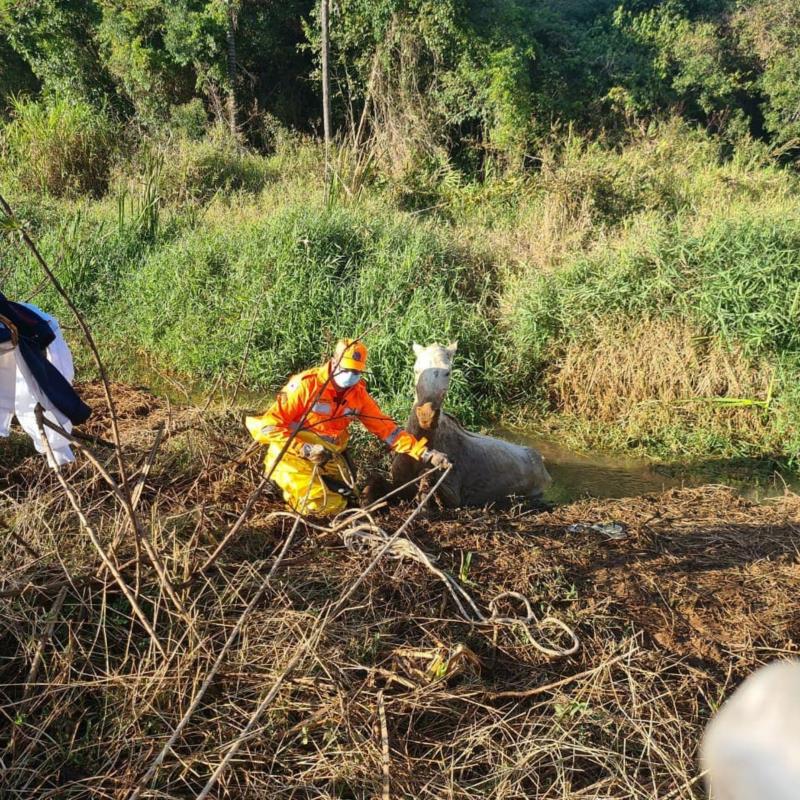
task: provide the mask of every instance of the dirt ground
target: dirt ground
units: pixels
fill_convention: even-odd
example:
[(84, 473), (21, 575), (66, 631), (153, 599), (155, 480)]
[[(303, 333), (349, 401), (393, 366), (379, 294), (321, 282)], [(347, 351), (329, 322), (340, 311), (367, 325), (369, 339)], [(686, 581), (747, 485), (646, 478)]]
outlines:
[[(195, 798), (302, 641), (313, 640), (215, 786), (211, 797), (258, 798), (697, 798), (705, 796), (696, 756), (701, 730), (722, 701), (758, 664), (795, 655), (800, 640), (799, 591), (800, 499), (795, 494), (758, 505), (723, 487), (708, 486), (621, 500), (587, 500), (542, 512), (436, 511), (411, 522), (405, 533), (487, 611), (499, 592), (517, 591), (529, 599), (537, 619), (554, 616), (575, 631), (581, 648), (567, 658), (544, 655), (533, 643), (564, 647), (568, 639), (536, 624), (482, 625), (463, 619), (441, 578), (413, 559), (383, 560), (350, 597), (341, 614), (317, 632), (332, 603), (362, 572), (370, 556), (345, 547), (340, 532), (301, 525), (265, 596), (257, 603), (182, 733), (140, 796)], [(134, 487), (160, 424), (167, 430), (142, 491), (138, 517), (180, 595), (181, 609), (173, 605), (134, 539), (117, 502), (85, 459), (65, 473), (105, 548), (123, 528), (115, 562), (139, 599), (165, 653), (159, 653), (114, 581), (108, 576), (56, 480), (20, 441), (0, 445), (0, 527), (5, 539), (0, 573), (0, 784), (6, 797), (126, 797), (141, 780), (202, 685), (231, 630), (269, 571), (293, 522), (270, 495), (260, 499), (238, 534), (204, 574), (196, 571), (233, 525), (259, 479), (258, 457), (247, 450), (237, 414), (170, 407), (139, 389), (115, 387), (124, 450)], [(414, 505), (377, 512), (374, 522), (390, 535), (406, 521)], [(112, 438), (107, 415), (100, 411), (85, 432), (105, 440)], [(99, 443), (92, 449), (118, 478), (112, 450)], [(620, 539), (590, 526), (612, 522), (621, 526)], [(97, 386), (83, 387), (91, 405), (102, 406)], [(519, 615), (520, 602), (503, 600), (498, 611)]]

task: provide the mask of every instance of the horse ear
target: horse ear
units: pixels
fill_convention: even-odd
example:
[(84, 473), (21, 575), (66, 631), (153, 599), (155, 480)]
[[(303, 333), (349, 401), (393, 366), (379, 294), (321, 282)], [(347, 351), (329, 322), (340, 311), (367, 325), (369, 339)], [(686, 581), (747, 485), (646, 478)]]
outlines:
[(412, 347), (413, 347), (413, 351), (416, 357), (419, 357), (422, 352), (424, 348), (415, 342)]
[(453, 340), (445, 349), (450, 353), (451, 357), (454, 355), (457, 350), (458, 344), (458, 340)]

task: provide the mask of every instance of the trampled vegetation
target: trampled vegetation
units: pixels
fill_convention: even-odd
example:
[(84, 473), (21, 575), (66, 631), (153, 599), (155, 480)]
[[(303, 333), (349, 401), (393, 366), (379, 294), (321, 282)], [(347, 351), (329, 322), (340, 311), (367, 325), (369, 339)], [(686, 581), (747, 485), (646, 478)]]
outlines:
[[(114, 386), (124, 461), (149, 466), (137, 493), (136, 523), (161, 560), (162, 580), (148, 557), (137, 555), (129, 517), (85, 457), (65, 478), (120, 571), (113, 581), (54, 476), (41, 459), (18, 452), (0, 474), (1, 511), (12, 524), (3, 552), (0, 700), (4, 746), (0, 788), (7, 797), (122, 798), (355, 798), (388, 797), (520, 799), (603, 796), (615, 800), (700, 800), (706, 796), (697, 762), (698, 737), (723, 697), (761, 662), (784, 655), (800, 633), (793, 598), (797, 592), (798, 498), (792, 495), (758, 506), (719, 486), (680, 490), (649, 497), (579, 502), (541, 514), (472, 509), (415, 520), (398, 554), (365, 576), (376, 545), (346, 535), (349, 527), (395, 533), (410, 509), (393, 509), (334, 528), (318, 520), (296, 525), (280, 504), (263, 499), (237, 536), (229, 536), (260, 479), (256, 459), (242, 463), (236, 415), (170, 406), (150, 394)], [(566, 649), (571, 642), (556, 629), (538, 623), (478, 624), (459, 610), (441, 575), (445, 574), (488, 615), (501, 592), (516, 591), (530, 599), (536, 621), (553, 616), (575, 631), (581, 648), (569, 657), (554, 658), (540, 647)], [(112, 435), (99, 386), (83, 385), (84, 395), (98, 410), (87, 431), (106, 439)], [(617, 520), (625, 535), (616, 541), (587, 529), (586, 520)], [(412, 542), (435, 558), (433, 569), (408, 556)], [(521, 604), (508, 597), (495, 608), (502, 616), (524, 613)], [(358, 580), (360, 588), (340, 610), (332, 607)], [(136, 607), (119, 591), (122, 583), (136, 591)]]

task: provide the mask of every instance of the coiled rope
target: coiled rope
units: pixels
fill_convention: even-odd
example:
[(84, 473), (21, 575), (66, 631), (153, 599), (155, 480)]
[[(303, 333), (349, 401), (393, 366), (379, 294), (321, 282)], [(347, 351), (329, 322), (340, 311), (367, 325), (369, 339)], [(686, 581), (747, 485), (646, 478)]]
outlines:
[[(536, 650), (550, 657), (562, 657), (574, 654), (581, 646), (576, 634), (567, 624), (553, 616), (537, 619), (529, 599), (518, 591), (504, 591), (494, 596), (489, 602), (489, 615), (484, 614), (468, 591), (457, 580), (434, 564), (436, 557), (426, 553), (415, 543), (406, 537), (397, 537), (384, 553), (387, 558), (398, 560), (406, 559), (415, 561), (423, 566), (443, 583), (453, 599), (462, 617), (468, 622), (492, 627), (523, 625), (527, 630), (530, 642)], [(340, 534), (344, 545), (349, 551), (359, 555), (371, 555), (385, 547), (392, 537), (376, 523), (369, 509), (349, 509), (338, 514), (327, 531)], [(534, 635), (534, 629), (540, 633), (547, 628), (558, 629), (570, 638), (571, 644), (565, 648), (554, 647), (541, 643)], [(499, 613), (499, 603), (504, 600), (517, 600), (524, 607), (524, 616), (504, 616)]]

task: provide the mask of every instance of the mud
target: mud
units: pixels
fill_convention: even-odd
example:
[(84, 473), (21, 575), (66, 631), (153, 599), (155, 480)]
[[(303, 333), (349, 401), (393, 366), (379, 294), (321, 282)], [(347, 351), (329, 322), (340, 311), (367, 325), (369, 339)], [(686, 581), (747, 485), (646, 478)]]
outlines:
[[(539, 512), (479, 510), (435, 511), (411, 525), (407, 534), (465, 586), (484, 610), (501, 591), (518, 591), (530, 598), (537, 616), (554, 615), (571, 626), (581, 639), (581, 650), (573, 657), (549, 660), (531, 646), (522, 629), (486, 629), (463, 621), (439, 580), (415, 562), (386, 562), (365, 583), (347, 615), (320, 642), (316, 659), (297, 678), (266, 725), (272, 733), (251, 744), (220, 790), (220, 797), (372, 797), (381, 792), (381, 751), (374, 738), (376, 689), (385, 689), (393, 786), (397, 796), (671, 798), (704, 796), (695, 759), (701, 730), (718, 703), (758, 664), (797, 654), (800, 630), (796, 599), (800, 591), (800, 498), (793, 493), (758, 504), (725, 487), (707, 486), (622, 499), (586, 500)], [(142, 390), (115, 386), (121, 434), (130, 463), (141, 464), (160, 425), (169, 432), (142, 496), (142, 515), (154, 521), (153, 536), (178, 578), (210, 552), (238, 515), (261, 474), (257, 453), (246, 456), (247, 444), (236, 413), (216, 414), (168, 407)], [(232, 738), (302, 627), (364, 567), (364, 557), (345, 549), (338, 535), (308, 529), (299, 537), (280, 572), (279, 586), (241, 642), (202, 715), (163, 770), (161, 784), (177, 797), (196, 792), (214, 763), (216, 748)], [(119, 703), (136, 711), (122, 741), (108, 716), (96, 717), (87, 756), (69, 796), (117, 796), (153, 757), (152, 732), (174, 724), (181, 710), (160, 694), (154, 711), (142, 705), (141, 665), (120, 661), (114, 644), (102, 665), (88, 668), (78, 655), (98, 641), (96, 617), (114, 589), (107, 585), (100, 600), (83, 592), (81, 618), (58, 630), (46, 661), (49, 680), (67, 682), (52, 697), (71, 697), (71, 706), (60, 713), (77, 721), (109, 701), (105, 669), (112, 669)], [(3, 470), (0, 515), (38, 551), (39, 559), (17, 546), (5, 548), (3, 586), (43, 585), (69, 568), (75, 575), (97, 559), (82, 542), (39, 459), (15, 449), (14, 464)], [(286, 534), (287, 523), (268, 516), (281, 506), (267, 496), (206, 581), (188, 590), (203, 629), (218, 640), (254, 586)], [(29, 671), (29, 655), (54, 592), (39, 590), (8, 602), (0, 707), (20, 701), (15, 689)], [(114, 511), (98, 483), (79, 464), (69, 474), (91, 513), (111, 526)], [(55, 742), (76, 734), (55, 724), (58, 702), (45, 692), (34, 716)], [(44, 746), (34, 765), (49, 790), (72, 780)], [(25, 511), (41, 502), (65, 530), (37, 540), (42, 514)], [(382, 513), (378, 523), (390, 533), (402, 524), (412, 507), (407, 504)], [(446, 666), (439, 680), (426, 684), (426, 656), (438, 653)], [(108, 417), (99, 411), (87, 432), (110, 439)], [(129, 777), (115, 775), (108, 765), (122, 758), (131, 765)], [(196, 685), (202, 668), (175, 678), (176, 686)], [(97, 386), (83, 391), (100, 408)], [(62, 558), (49, 563), (53, 541)], [(11, 447), (0, 442), (0, 460)]]

